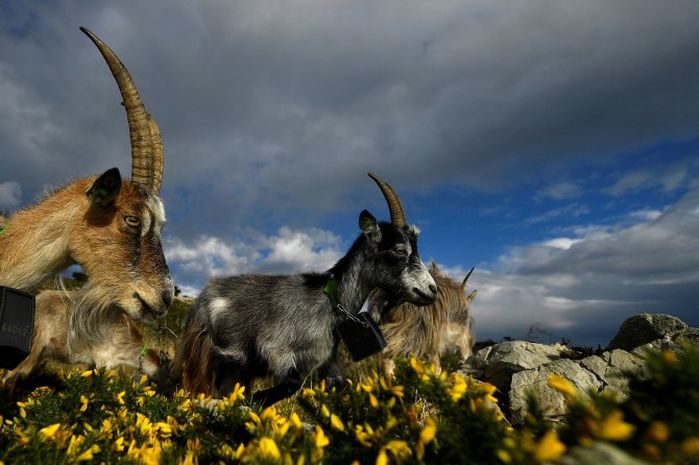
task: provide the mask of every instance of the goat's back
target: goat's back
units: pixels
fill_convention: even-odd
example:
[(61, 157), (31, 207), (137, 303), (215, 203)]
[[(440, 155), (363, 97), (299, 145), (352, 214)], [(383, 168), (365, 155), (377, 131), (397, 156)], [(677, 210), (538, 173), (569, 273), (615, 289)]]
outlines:
[[(263, 372), (282, 379), (292, 368), (302, 373), (316, 368), (330, 358), (333, 346), (332, 326), (334, 319), (328, 298), (322, 292), (323, 279), (320, 274), (288, 275), (240, 275), (214, 279), (210, 281), (195, 302), (193, 310), (187, 322), (182, 347), (183, 355), (177, 357), (190, 359), (205, 350), (210, 353), (207, 369), (211, 372), (211, 359), (220, 356), (258, 376)], [(203, 374), (205, 363), (199, 363), (197, 367), (183, 372), (183, 376), (198, 377), (210, 383), (212, 378)], [(186, 367), (186, 361), (176, 362)], [(205, 336), (195, 340), (200, 333)]]

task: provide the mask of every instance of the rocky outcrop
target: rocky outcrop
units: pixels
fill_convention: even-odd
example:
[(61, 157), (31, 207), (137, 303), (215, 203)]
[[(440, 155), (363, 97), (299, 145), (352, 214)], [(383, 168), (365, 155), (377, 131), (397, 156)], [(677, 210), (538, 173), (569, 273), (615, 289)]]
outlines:
[(565, 359), (557, 360), (533, 369), (521, 371), (513, 375), (509, 391), (510, 411), (511, 416), (514, 421), (522, 420), (526, 412), (526, 399), (529, 392), (533, 393), (540, 403), (543, 412), (549, 417), (553, 419), (565, 412), (565, 400), (562, 395), (548, 386), (547, 382), (550, 374), (556, 374), (565, 378), (572, 383), (581, 396), (585, 396), (592, 390), (596, 392), (614, 392), (622, 398), (628, 394), (628, 375), (632, 373), (639, 373), (644, 367), (643, 360), (640, 356), (618, 349), (610, 352), (605, 352), (599, 356), (593, 355), (580, 360), (571, 360)]
[(545, 416), (554, 419), (565, 412), (565, 400), (563, 395), (548, 386), (549, 375), (554, 373), (569, 380), (581, 396), (591, 392), (613, 392), (622, 398), (629, 394), (629, 374), (640, 374), (644, 368), (643, 358), (648, 350), (682, 350), (682, 341), (699, 343), (699, 329), (691, 328), (679, 319), (668, 315), (641, 314), (627, 319), (609, 345), (611, 349), (598, 355), (593, 355), (577, 360), (570, 359), (567, 347), (559, 344), (546, 345), (521, 341), (509, 341), (481, 349), (465, 363), (463, 371), (497, 386), (504, 398), (509, 400), (509, 411), (511, 419), (515, 422), (521, 421), (526, 413), (527, 398), (530, 393), (536, 397)]
[(569, 380), (579, 392), (584, 393), (590, 389), (599, 390), (602, 383), (594, 374), (582, 367), (576, 361), (565, 359), (560, 359), (533, 369), (521, 371), (513, 375), (509, 392), (510, 410), (511, 419), (515, 422), (521, 421), (526, 413), (527, 397), (530, 393), (534, 395), (538, 401), (543, 412), (552, 419), (564, 414), (566, 410), (565, 405), (565, 400), (562, 394), (550, 388), (547, 383), (549, 375), (554, 373)]
[(489, 382), (497, 387), (502, 391), (508, 391), (513, 374), (525, 370), (535, 368), (561, 358), (566, 348), (561, 345), (547, 345), (522, 341), (508, 341), (484, 348), (479, 351), (467, 360), (463, 371), (475, 377)]
[(674, 339), (681, 335), (689, 329), (688, 325), (678, 318), (670, 315), (662, 314), (653, 314), (643, 313), (629, 318), (624, 321), (616, 335), (610, 342), (607, 348), (608, 350), (619, 349), (630, 351), (640, 346), (651, 342), (658, 339)]

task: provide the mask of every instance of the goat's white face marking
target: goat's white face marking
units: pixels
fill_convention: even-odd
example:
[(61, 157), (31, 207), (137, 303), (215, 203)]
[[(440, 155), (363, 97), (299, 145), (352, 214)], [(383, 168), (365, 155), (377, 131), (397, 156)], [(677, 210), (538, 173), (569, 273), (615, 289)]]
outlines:
[(410, 267), (405, 268), (402, 273), (401, 279), (407, 288), (412, 289), (416, 289), (421, 293), (429, 296), (433, 295), (433, 291), (429, 288), (436, 287), (436, 284), (423, 262), (420, 260), (420, 265), (417, 269)]
[(153, 229), (158, 238), (160, 236), (166, 220), (164, 206), (161, 200), (158, 197), (152, 196), (146, 201), (147, 208), (143, 215), (144, 225), (142, 229), (142, 235), (145, 236), (150, 229), (152, 220), (153, 224)]

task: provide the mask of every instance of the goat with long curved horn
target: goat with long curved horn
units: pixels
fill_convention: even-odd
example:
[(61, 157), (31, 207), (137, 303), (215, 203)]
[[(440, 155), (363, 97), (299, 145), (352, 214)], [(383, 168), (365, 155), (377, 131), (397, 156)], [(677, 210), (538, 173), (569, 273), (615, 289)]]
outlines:
[[(118, 168), (112, 168), (99, 175), (80, 179), (56, 191), (41, 202), (0, 221), (0, 285), (31, 291), (44, 281), (72, 264), (79, 264), (88, 276), (87, 284), (55, 304), (37, 306), (34, 337), (31, 355), (0, 382), (0, 388), (11, 390), (15, 380), (30, 375), (46, 351), (85, 361), (84, 353), (98, 366), (121, 363), (141, 366), (151, 376), (158, 367), (153, 359), (148, 367), (139, 356), (140, 334), (131, 330), (128, 322), (162, 316), (172, 302), (174, 289), (162, 248), (162, 231), (165, 221), (165, 209), (159, 197), (163, 171), (163, 148), (157, 123), (146, 111), (132, 77), (114, 52), (98, 37), (86, 28), (80, 28), (99, 49), (118, 85), (126, 111), (131, 139), (132, 175), (130, 180), (123, 180)], [(131, 350), (115, 348), (110, 342), (118, 331), (131, 336)]]
[(88, 36), (96, 46), (106, 61), (116, 81), (123, 99), (123, 104), (126, 110), (130, 134), (132, 157), (132, 180), (147, 187), (154, 194), (158, 196), (162, 179), (163, 159), (162, 152), (162, 145), (159, 129), (154, 119), (146, 110), (134, 81), (127, 69), (110, 47), (91, 31), (83, 26), (79, 29)]
[(387, 202), (390, 211), (391, 223), (399, 227), (404, 227), (407, 223), (405, 212), (399, 197), (391, 187), (391, 186), (373, 173), (368, 173), (369, 176), (375, 181), (382, 192)]

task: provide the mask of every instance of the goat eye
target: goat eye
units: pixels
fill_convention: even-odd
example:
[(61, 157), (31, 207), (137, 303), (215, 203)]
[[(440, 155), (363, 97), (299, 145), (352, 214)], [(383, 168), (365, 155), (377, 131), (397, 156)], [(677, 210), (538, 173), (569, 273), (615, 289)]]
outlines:
[(139, 218), (134, 216), (126, 216), (125, 215), (124, 220), (128, 226), (133, 227), (135, 228), (140, 226), (141, 222)]
[(407, 249), (400, 247), (401, 248), (396, 248), (392, 249), (392, 252), (396, 255), (402, 257), (404, 257), (408, 255), (408, 253)]

